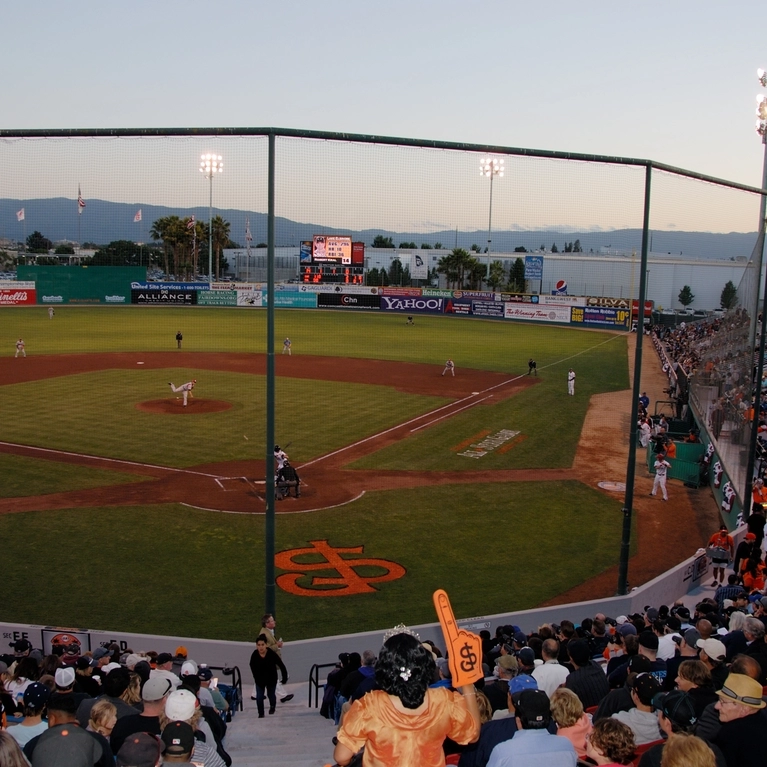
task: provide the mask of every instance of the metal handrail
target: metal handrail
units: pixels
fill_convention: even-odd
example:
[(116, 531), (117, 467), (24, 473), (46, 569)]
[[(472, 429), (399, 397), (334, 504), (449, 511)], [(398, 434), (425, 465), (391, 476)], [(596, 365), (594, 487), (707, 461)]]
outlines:
[(321, 686), (324, 689), (325, 683), (321, 685), (319, 679), (320, 670), (322, 669), (338, 667), (338, 663), (327, 663), (323, 664), (313, 664), (310, 670), (309, 679), (308, 707), (312, 709), (312, 690), (314, 690), (314, 708), (319, 707), (319, 690)]

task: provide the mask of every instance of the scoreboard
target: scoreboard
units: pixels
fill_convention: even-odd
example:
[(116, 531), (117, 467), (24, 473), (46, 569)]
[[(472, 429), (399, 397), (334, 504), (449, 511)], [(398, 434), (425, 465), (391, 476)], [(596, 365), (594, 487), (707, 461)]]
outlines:
[(319, 284), (351, 284), (360, 285), (364, 284), (364, 267), (360, 266), (348, 266), (332, 264), (315, 264), (313, 265), (301, 265), (300, 270), (300, 278), (302, 283)]

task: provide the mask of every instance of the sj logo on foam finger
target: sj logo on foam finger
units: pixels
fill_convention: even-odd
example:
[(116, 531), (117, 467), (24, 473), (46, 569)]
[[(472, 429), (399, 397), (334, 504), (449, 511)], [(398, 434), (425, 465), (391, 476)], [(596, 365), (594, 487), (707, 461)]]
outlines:
[(434, 592), (433, 599), (438, 618), (440, 622), (448, 651), (449, 664), (452, 676), (452, 684), (456, 688), (472, 684), (483, 676), (481, 641), (479, 636), (471, 632), (458, 628), (447, 593), (441, 589)]

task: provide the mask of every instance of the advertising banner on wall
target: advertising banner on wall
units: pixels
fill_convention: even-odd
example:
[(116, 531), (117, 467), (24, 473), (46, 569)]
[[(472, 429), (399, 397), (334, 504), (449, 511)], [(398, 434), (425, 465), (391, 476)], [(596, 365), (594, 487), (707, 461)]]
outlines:
[[(131, 289), (136, 290), (171, 290), (175, 291), (208, 290), (210, 287), (208, 283), (194, 282), (159, 282), (137, 281), (131, 281)], [(229, 284), (228, 288), (232, 288)]]
[(154, 290), (145, 290), (133, 289), (131, 292), (131, 304), (148, 305), (196, 305), (198, 294), (196, 290), (172, 290), (168, 289)]
[(342, 308), (353, 309), (376, 310), (380, 309), (380, 303), (381, 299), (380, 296), (352, 294), (328, 294), (322, 293), (317, 295), (317, 308)]
[(501, 301), (516, 303), (529, 303), (536, 304), (540, 302), (540, 297), (538, 295), (530, 294), (506, 293), (501, 293), (497, 295)]
[(379, 295), (390, 296), (404, 296), (417, 297), (422, 295), (422, 290), (419, 288), (391, 287), (380, 287), (378, 289)]
[(213, 289), (215, 290), (202, 291), (198, 292), (197, 304), (201, 306), (237, 306), (237, 290), (227, 290)]
[(421, 288), (421, 295), (429, 297), (435, 297), (452, 298), (453, 294), (453, 291), (448, 289), (430, 288)]
[[(281, 292), (275, 293), (274, 304), (276, 308), (317, 308), (317, 294), (313, 293), (303, 293), (295, 292)], [(376, 301), (379, 299), (375, 296)]]
[(450, 298), (444, 302), (444, 313), (448, 314), (465, 315), (471, 315), (472, 303), (470, 299), (462, 300), (457, 300)]
[(571, 311), (571, 322), (574, 324), (580, 324), (589, 326), (623, 328), (628, 328), (631, 318), (631, 311), (628, 309), (618, 309), (603, 307), (588, 306), (586, 307), (573, 307)]
[(442, 313), (444, 308), (445, 299), (441, 298), (434, 298), (421, 296), (417, 297), (393, 296), (382, 295), (380, 298), (380, 308), (384, 311), (391, 311), (407, 313)]
[(237, 306), (244, 307), (259, 307), (266, 306), (267, 300), (265, 291), (258, 289), (249, 289), (247, 290), (237, 290)]
[(539, 256), (525, 255), (525, 267), (524, 278), (527, 280), (542, 280), (543, 276), (543, 266), (544, 260), (543, 256)]
[(509, 319), (524, 320), (542, 322), (570, 323), (570, 307), (559, 307), (551, 306), (549, 307), (504, 303), (504, 318)]
[(412, 254), (410, 258), (410, 271), (412, 279), (424, 280), (428, 279), (428, 265), (425, 257), (419, 254)]
[(472, 303), (472, 314), (476, 316), (490, 317), (499, 319), (503, 319), (505, 315), (504, 310), (504, 302), (490, 301), (474, 300)]
[(539, 298), (539, 303), (543, 305), (556, 305), (585, 306), (587, 301), (585, 297), (580, 296), (558, 295), (541, 295)]
[(0, 305), (6, 306), (15, 305), (27, 305), (36, 304), (37, 300), (36, 292), (34, 288), (34, 283), (31, 283), (33, 288), (17, 288), (19, 287), (7, 288), (4, 284), (0, 284)]

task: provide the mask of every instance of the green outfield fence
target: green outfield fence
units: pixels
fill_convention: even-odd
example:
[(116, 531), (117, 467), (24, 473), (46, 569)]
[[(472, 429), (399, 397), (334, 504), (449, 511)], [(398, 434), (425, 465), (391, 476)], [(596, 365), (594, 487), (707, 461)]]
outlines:
[[(196, 129), (0, 130), (0, 249), (28, 263), (26, 277), (42, 286), (48, 278), (46, 258), (80, 264), (86, 253), (95, 263), (139, 268), (133, 290), (156, 291), (146, 277), (170, 277), (180, 283), (212, 283), (224, 276), (223, 249), (235, 250), (247, 270), (266, 264), (265, 287), (258, 299), (267, 311), (267, 391), (266, 446), (274, 444), (274, 320), (276, 267), (285, 272), (280, 249), (293, 249), (307, 284), (336, 280), (330, 295), (359, 295), (343, 288), (383, 279), (371, 247), (390, 247), (400, 255), (396, 286), (424, 291), (439, 281), (441, 290), (490, 292), (476, 302), (509, 304), (497, 294), (550, 297), (552, 292), (656, 302), (672, 302), (683, 284), (700, 293), (707, 287), (694, 281), (719, 254), (680, 235), (692, 232), (743, 233), (739, 245), (723, 259), (742, 259), (737, 308), (727, 319), (727, 333), (712, 346), (704, 367), (682, 381), (696, 420), (710, 435), (716, 456), (741, 501), (748, 499), (754, 441), (742, 439), (751, 426), (742, 403), (754, 402), (753, 351), (756, 342), (764, 235), (763, 199), (767, 191), (646, 160), (476, 144), (270, 128), (200, 128)], [(636, 455), (629, 451), (619, 591), (625, 592)], [(634, 444), (643, 349), (637, 343), (629, 444)], [(240, 301), (235, 288), (216, 295), (196, 289), (194, 303), (230, 306)], [(212, 154), (224, 164), (221, 174), (200, 167), (201, 156)], [(268, 483), (267, 536), (274, 540), (274, 504)], [(567, 278), (546, 271), (554, 249), (567, 255), (557, 266)], [(274, 603), (274, 570), (267, 570), (267, 611)], [(92, 300), (126, 294), (99, 288)], [(481, 267), (464, 258), (462, 250), (473, 251)], [(8, 299), (8, 287), (0, 284), (0, 300)], [(43, 294), (65, 297), (65, 289), (48, 291)], [(512, 271), (522, 257), (524, 274)]]

